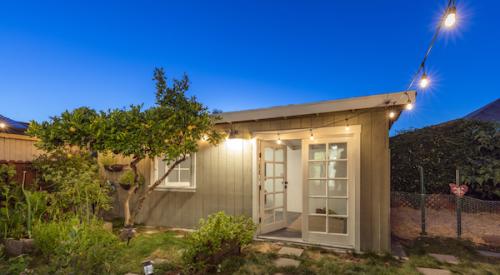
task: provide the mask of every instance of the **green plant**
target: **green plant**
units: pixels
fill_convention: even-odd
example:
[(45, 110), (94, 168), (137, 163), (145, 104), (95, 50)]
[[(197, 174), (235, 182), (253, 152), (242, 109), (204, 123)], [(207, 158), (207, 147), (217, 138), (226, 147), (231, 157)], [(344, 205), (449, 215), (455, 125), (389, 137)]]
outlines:
[(89, 219), (94, 215), (98, 214), (100, 210), (108, 210), (111, 206), (111, 201), (109, 195), (110, 189), (100, 177), (97, 162), (90, 154), (84, 151), (71, 153), (63, 150), (59, 150), (46, 154), (41, 155), (32, 163), (40, 174), (41, 184), (45, 188), (49, 190), (49, 203), (48, 212), (51, 219), (57, 219), (75, 215)]
[(187, 237), (188, 245), (183, 257), (189, 268), (194, 272), (213, 271), (223, 260), (226, 256), (240, 253), (242, 247), (250, 243), (253, 239), (256, 227), (250, 218), (242, 216), (237, 217), (228, 215), (223, 212), (218, 212), (209, 216), (207, 220), (201, 219), (199, 229)]
[(81, 274), (85, 273), (96, 274), (101, 274), (110, 273), (123, 245), (119, 241), (116, 236), (104, 229), (100, 221), (93, 219), (88, 222), (82, 222), (78, 219), (74, 218), (60, 221), (54, 221), (47, 223), (40, 223), (35, 226), (33, 232), (36, 246), (47, 262), (51, 271), (56, 271), (66, 274)]
[[(125, 226), (133, 226), (135, 218), (142, 208), (146, 199), (164, 180), (178, 164), (185, 160), (188, 155), (196, 152), (200, 141), (205, 137), (208, 143), (217, 144), (222, 138), (222, 134), (215, 126), (215, 122), (221, 117), (212, 113), (194, 97), (188, 97), (186, 93), (190, 84), (187, 75), (180, 80), (174, 79), (170, 86), (162, 69), (155, 69), (154, 76), (156, 83), (156, 104), (148, 109), (144, 109), (142, 105), (133, 105), (128, 108), (117, 109), (99, 112), (85, 107), (65, 112), (42, 123), (31, 122), (28, 131), (30, 135), (37, 137), (40, 141), (37, 145), (42, 149), (51, 152), (62, 148), (75, 147), (93, 152), (110, 152), (130, 159), (129, 165), (134, 175), (134, 180), (123, 201)], [(140, 161), (162, 158), (171, 166), (142, 192), (136, 192), (139, 187), (140, 177), (137, 167)], [(138, 196), (134, 208), (130, 208), (130, 201), (134, 196)]]
[[(118, 180), (120, 184), (125, 185), (131, 186), (135, 184), (135, 174), (131, 170), (127, 170), (120, 176), (119, 180)], [(145, 183), (145, 179), (140, 173), (139, 175), (139, 179), (137, 183), (139, 186)]]
[(108, 152), (104, 152), (104, 153), (99, 155), (99, 160), (102, 166), (109, 166), (113, 165), (118, 164), (118, 160), (112, 153)]

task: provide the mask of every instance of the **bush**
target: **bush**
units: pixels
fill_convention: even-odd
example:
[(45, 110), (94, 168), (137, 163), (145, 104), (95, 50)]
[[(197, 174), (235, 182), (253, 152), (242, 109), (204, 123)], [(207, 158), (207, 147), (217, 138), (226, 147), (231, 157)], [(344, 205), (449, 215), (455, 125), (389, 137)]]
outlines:
[(213, 271), (219, 263), (221, 263), (225, 256), (233, 254), (239, 254), (242, 247), (250, 243), (254, 236), (256, 227), (250, 218), (242, 216), (236, 217), (227, 215), (223, 212), (219, 212), (209, 216), (207, 220), (201, 219), (200, 224), (200, 228), (195, 232), (189, 235), (187, 240), (188, 244), (187, 248), (183, 256), (191, 272), (196, 272)]
[(58, 271), (64, 274), (81, 274), (85, 273), (98, 274), (102, 274), (109, 273), (122, 245), (119, 241), (116, 236), (104, 229), (101, 222), (94, 220), (87, 222), (81, 222), (77, 219), (68, 219), (68, 220), (37, 224), (34, 228), (33, 233), (36, 247), (46, 259), (49, 264), (47, 272), (51, 272)]
[(462, 177), (462, 183), (466, 183), (470, 189), (469, 194), (476, 197), (490, 199), (500, 199), (500, 127), (496, 123), (467, 120), (458, 120), (443, 124), (405, 132), (391, 138), (390, 142), (391, 154), (391, 187), (393, 191), (414, 192), (420, 192), (418, 166), (423, 166), (427, 193), (450, 193), (448, 183), (455, 182), (455, 170), (458, 168)]

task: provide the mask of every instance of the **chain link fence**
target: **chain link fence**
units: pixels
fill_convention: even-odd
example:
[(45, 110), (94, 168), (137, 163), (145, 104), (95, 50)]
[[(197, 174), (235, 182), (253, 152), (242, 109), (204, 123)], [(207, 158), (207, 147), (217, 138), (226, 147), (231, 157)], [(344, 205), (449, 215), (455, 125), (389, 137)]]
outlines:
[(487, 201), (465, 196), (461, 200), (459, 214), (457, 216), (457, 196), (449, 194), (426, 194), (423, 196), (417, 193), (391, 192), (391, 224), (393, 232), (396, 236), (407, 239), (413, 239), (421, 236), (424, 231), (426, 235), (432, 236), (447, 237), (457, 237), (459, 229), (461, 232), (461, 237), (472, 241), (479, 244), (500, 247), (500, 201)]

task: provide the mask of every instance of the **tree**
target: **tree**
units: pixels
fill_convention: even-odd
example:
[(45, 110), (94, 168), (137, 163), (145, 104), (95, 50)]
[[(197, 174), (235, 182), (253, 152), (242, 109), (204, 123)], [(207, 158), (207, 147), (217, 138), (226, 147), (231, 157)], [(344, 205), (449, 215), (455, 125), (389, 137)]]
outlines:
[[(27, 133), (40, 139), (38, 146), (46, 150), (53, 150), (63, 147), (74, 146), (102, 153), (111, 152), (115, 154), (130, 158), (130, 167), (134, 175), (133, 185), (127, 191), (127, 196), (123, 203), (124, 210), (125, 226), (129, 227), (133, 225), (136, 217), (152, 191), (160, 185), (176, 166), (198, 150), (199, 142), (203, 139), (213, 145), (219, 143), (223, 134), (216, 129), (215, 124), (219, 117), (209, 112), (206, 106), (197, 101), (196, 97), (187, 97), (185, 93), (189, 88), (189, 79), (185, 74), (181, 80), (174, 79), (169, 86), (163, 68), (157, 68), (154, 72), (154, 79), (156, 83), (156, 104), (150, 108), (144, 109), (142, 105), (132, 105), (128, 108), (119, 109), (97, 112), (91, 109), (84, 107), (65, 112), (59, 117), (53, 117), (48, 121), (40, 123), (32, 122)], [(152, 183), (140, 192), (140, 175), (137, 166), (141, 160), (160, 158), (167, 163), (169, 168)], [(130, 209), (130, 200), (137, 195), (137, 202), (134, 209)]]

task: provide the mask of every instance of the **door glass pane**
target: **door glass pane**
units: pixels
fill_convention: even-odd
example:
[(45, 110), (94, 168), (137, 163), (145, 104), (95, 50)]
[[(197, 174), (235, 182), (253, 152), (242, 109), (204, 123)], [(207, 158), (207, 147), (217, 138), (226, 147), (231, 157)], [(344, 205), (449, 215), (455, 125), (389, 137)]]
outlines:
[(326, 176), (325, 162), (310, 162), (309, 165), (309, 178), (325, 178)]
[(276, 178), (274, 179), (275, 183), (275, 192), (282, 192), (284, 188), (283, 179), (284, 178)]
[(346, 178), (347, 176), (347, 161), (330, 161), (328, 165), (328, 177), (331, 178)]
[(326, 217), (322, 216), (309, 216), (308, 219), (308, 223), (309, 231), (313, 231), (326, 232)]
[(347, 199), (339, 199), (335, 198), (337, 199), (328, 199), (329, 216), (330, 215), (347, 215)]
[(328, 183), (328, 196), (347, 196), (347, 180), (329, 180)]
[(283, 221), (284, 217), (284, 212), (283, 208), (279, 208), (275, 209), (275, 220), (276, 222)]
[(347, 234), (347, 218), (333, 217), (329, 217), (328, 220), (328, 233)]
[(266, 194), (264, 195), (265, 197), (264, 196), (265, 204), (265, 208), (270, 208), (274, 207), (274, 195), (272, 194)]
[(274, 151), (273, 148), (266, 147), (264, 150), (264, 160), (267, 161), (273, 161), (273, 155)]
[(309, 180), (309, 195), (314, 196), (326, 196), (326, 192), (325, 181), (321, 180)]
[(265, 166), (265, 176), (268, 177), (273, 177), (274, 175), (273, 163), (266, 163)]
[(273, 161), (278, 162), (283, 162), (284, 160), (284, 150), (282, 149), (278, 149), (276, 150), (275, 151), (275, 160)]
[(326, 199), (320, 198), (309, 198), (309, 213), (316, 214), (326, 214)]
[(264, 213), (264, 218), (263, 220), (264, 224), (270, 224), (274, 222), (274, 219), (273, 210), (265, 210)]
[(323, 160), (325, 159), (326, 151), (326, 144), (312, 144), (310, 145), (309, 146), (309, 160)]
[(273, 187), (273, 179), (266, 179), (265, 181), (265, 185), (264, 187), (266, 192), (274, 192)]
[(329, 144), (329, 158), (330, 160), (343, 159), (347, 159), (347, 144), (345, 143), (336, 143), (332, 144)]
[(284, 171), (284, 164), (276, 163), (275, 165), (275, 169), (274, 176), (277, 177), (283, 177)]
[(190, 182), (191, 180), (191, 171), (189, 170), (180, 170), (180, 182)]
[(283, 193), (276, 193), (275, 196), (275, 206), (278, 207), (282, 207), (284, 205), (283, 200), (284, 196)]

